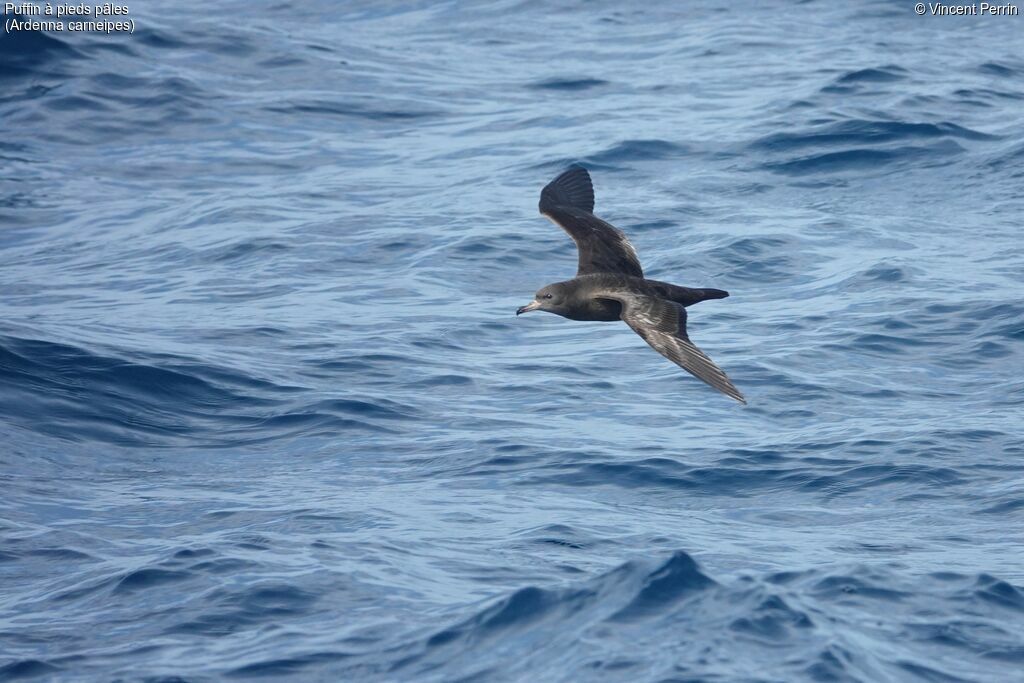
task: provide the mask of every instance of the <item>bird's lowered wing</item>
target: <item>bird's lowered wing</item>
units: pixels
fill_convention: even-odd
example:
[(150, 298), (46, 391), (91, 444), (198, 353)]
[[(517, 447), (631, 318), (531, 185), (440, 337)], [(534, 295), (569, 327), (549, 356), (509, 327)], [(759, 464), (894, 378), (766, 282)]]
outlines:
[(746, 403), (744, 396), (733, 384), (725, 373), (703, 352), (690, 341), (686, 329), (686, 309), (671, 301), (630, 291), (608, 291), (597, 294), (602, 298), (614, 299), (622, 304), (622, 319), (653, 348), (691, 374), (728, 396), (742, 403)]
[(594, 198), (592, 183), (588, 172), (582, 166), (573, 166), (549, 183), (542, 191), (539, 206), (540, 212), (566, 231), (577, 245), (579, 255), (577, 276), (595, 273), (616, 273), (639, 277), (643, 274), (636, 251), (622, 232), (593, 214)]

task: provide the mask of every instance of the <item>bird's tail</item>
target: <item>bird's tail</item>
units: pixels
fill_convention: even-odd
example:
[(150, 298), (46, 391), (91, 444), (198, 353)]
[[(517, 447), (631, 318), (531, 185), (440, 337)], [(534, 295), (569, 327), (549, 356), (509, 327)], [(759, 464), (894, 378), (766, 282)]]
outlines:
[(727, 291), (709, 288), (689, 288), (661, 281), (651, 280), (644, 280), (652, 288), (655, 295), (661, 298), (670, 300), (685, 307), (709, 299), (720, 299), (730, 296)]
[(684, 306), (688, 306), (709, 299), (721, 299), (729, 296), (728, 291), (710, 288), (692, 288), (677, 286), (672, 286), (669, 297), (671, 300)]
[(720, 299), (728, 297), (729, 295), (728, 291), (711, 288), (704, 288), (702, 289), (696, 289), (692, 291), (699, 293), (699, 297), (695, 302), (697, 302), (709, 299)]

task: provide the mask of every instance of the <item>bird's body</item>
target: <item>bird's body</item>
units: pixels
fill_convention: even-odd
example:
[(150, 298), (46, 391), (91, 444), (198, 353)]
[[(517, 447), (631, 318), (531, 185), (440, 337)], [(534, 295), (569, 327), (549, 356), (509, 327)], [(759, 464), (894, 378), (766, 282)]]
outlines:
[(537, 294), (534, 301), (518, 310), (517, 314), (542, 309), (572, 320), (589, 321), (624, 321), (656, 350), (693, 375), (743, 404), (746, 400), (721, 369), (690, 341), (686, 329), (686, 307), (704, 300), (728, 297), (724, 290), (690, 288), (644, 278), (636, 251), (622, 232), (593, 214), (594, 198), (589, 172), (575, 165), (547, 185), (541, 193), (540, 212), (573, 237), (579, 251), (578, 271), (575, 278), (545, 286)]
[(716, 289), (699, 289), (684, 287), (660, 281), (613, 273), (591, 273), (551, 285), (563, 288), (570, 303), (561, 311), (552, 311), (569, 319), (581, 321), (601, 321), (606, 322), (622, 320), (622, 306), (617, 300), (593, 296), (594, 291), (620, 289), (637, 292), (650, 296), (675, 302), (685, 307), (709, 299), (725, 298), (729, 293)]

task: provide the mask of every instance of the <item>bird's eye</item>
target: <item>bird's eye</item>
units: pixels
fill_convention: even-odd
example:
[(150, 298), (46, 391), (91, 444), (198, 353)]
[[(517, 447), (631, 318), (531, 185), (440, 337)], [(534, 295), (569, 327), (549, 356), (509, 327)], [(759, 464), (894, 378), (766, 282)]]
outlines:
[(545, 299), (552, 299), (554, 295), (550, 294), (546, 294), (542, 297)]

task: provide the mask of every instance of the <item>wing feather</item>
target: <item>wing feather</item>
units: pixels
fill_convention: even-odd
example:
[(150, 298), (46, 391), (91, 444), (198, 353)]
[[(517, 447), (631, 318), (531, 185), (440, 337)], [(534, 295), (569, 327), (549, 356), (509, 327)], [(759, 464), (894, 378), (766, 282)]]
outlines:
[(746, 400), (724, 372), (702, 351), (690, 340), (686, 331), (686, 311), (684, 307), (670, 301), (630, 291), (603, 292), (598, 296), (617, 300), (623, 305), (622, 319), (655, 350), (694, 376), (726, 395), (744, 404)]
[(588, 172), (582, 166), (573, 166), (549, 183), (542, 191), (539, 207), (540, 212), (565, 231), (576, 243), (579, 255), (577, 276), (596, 273), (617, 273), (640, 277), (644, 277), (636, 250), (621, 231), (593, 214), (594, 198), (592, 183)]

